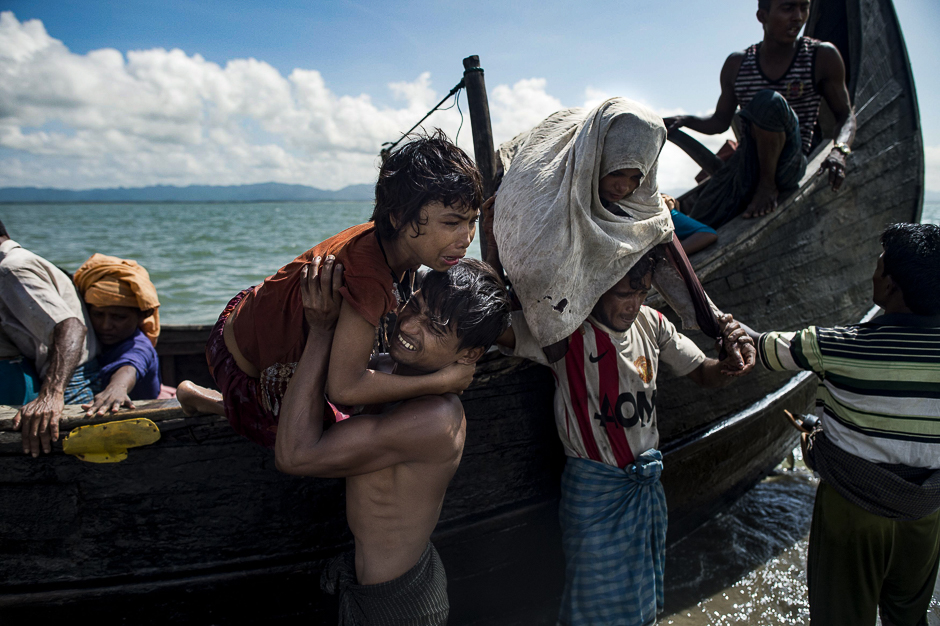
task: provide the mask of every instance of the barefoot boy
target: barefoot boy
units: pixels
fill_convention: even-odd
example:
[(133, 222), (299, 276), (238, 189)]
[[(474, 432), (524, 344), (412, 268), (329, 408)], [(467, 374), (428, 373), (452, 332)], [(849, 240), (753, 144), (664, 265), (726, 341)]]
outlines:
[(614, 624), (632, 626), (652, 624), (663, 607), (663, 571), (667, 514), (665, 495), (659, 479), (663, 467), (656, 413), (657, 374), (662, 363), (703, 387), (722, 387), (754, 367), (754, 343), (729, 315), (721, 317), (721, 330), (729, 355), (722, 361), (709, 358), (657, 311), (643, 305), (657, 264), (666, 260), (655, 247), (598, 300), (589, 317), (566, 339), (563, 359), (550, 364), (521, 312), (514, 313), (512, 327), (497, 340), (516, 355), (550, 366), (556, 376), (555, 421), (567, 458), (562, 480), (559, 515), (566, 566), (566, 579), (558, 620), (561, 625)]
[[(303, 352), (283, 400), (275, 448), (277, 468), (286, 473), (321, 477), (346, 477), (347, 520), (355, 539), (355, 553), (339, 556), (324, 572), (322, 584), (327, 592), (340, 594), (340, 624), (446, 624), (449, 609), (443, 565), (429, 538), (439, 517), (445, 491), (462, 457), (466, 426), (463, 410), (456, 394), (426, 396), (399, 403), (382, 414), (360, 416), (337, 423), (324, 433), (324, 402), (315, 400), (323, 396), (329, 360), (328, 348), (335, 343), (334, 332), (342, 301), (341, 270), (328, 259), (317, 279), (318, 261), (302, 284), (304, 312), (309, 329)], [(429, 272), (420, 289), (400, 313), (390, 348), (397, 374), (425, 375), (456, 361), (472, 365), (509, 325), (509, 301), (494, 271), (480, 261), (466, 260), (447, 272)]]
[(403, 377), (369, 369), (369, 361), (378, 334), (385, 335), (384, 317), (398, 307), (400, 293), (409, 293), (414, 271), (422, 264), (440, 272), (459, 263), (472, 240), (482, 195), (480, 174), (468, 156), (440, 132), (413, 140), (390, 156), (379, 171), (374, 212), (370, 222), (347, 229), (306, 252), (255, 287), (242, 291), (230, 301), (212, 332), (206, 351), (210, 370), (222, 394), (186, 382), (181, 384), (177, 393), (184, 410), (226, 414), (235, 431), (269, 448), (274, 446), (281, 401), (303, 351), (308, 330), (301, 298), (302, 272), (314, 259), (332, 256), (344, 267), (343, 301), (332, 346), (326, 390), (333, 403), (351, 406), (390, 402), (423, 395), (462, 391), (472, 379), (473, 366), (454, 364), (432, 374)]

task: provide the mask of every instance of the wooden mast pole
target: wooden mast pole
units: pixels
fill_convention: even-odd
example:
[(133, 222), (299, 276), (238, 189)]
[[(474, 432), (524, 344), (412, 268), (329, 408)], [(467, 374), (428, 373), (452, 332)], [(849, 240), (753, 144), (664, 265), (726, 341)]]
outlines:
[[(486, 200), (494, 194), (496, 185), (496, 159), (483, 69), (480, 65), (479, 58), (476, 54), (463, 59), (464, 70), (464, 80), (468, 102), (476, 163), (481, 174), (483, 183), (483, 196)], [(480, 243), (482, 256), (486, 258), (486, 241), (481, 236)]]

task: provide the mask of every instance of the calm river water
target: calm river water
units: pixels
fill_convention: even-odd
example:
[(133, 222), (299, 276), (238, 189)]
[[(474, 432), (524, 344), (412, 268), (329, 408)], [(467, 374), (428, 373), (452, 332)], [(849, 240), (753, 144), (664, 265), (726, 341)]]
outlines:
[[(366, 221), (371, 213), (371, 202), (313, 202), (305, 203), (205, 204), (0, 204), (0, 217), (15, 241), (71, 272), (95, 252), (135, 259), (149, 270), (161, 298), (161, 318), (164, 324), (211, 324), (229, 298), (242, 288), (257, 283), (309, 247), (348, 226)], [(666, 612), (659, 623), (680, 626), (729, 625), (775, 626), (807, 624), (808, 612), (804, 564), (816, 480), (797, 459), (794, 467), (786, 462), (728, 510), (671, 548), (667, 557)], [(924, 222), (940, 223), (940, 202), (924, 205)], [(929, 625), (940, 626), (940, 594), (935, 594)], [(475, 241), (470, 254), (479, 258), (479, 245)]]

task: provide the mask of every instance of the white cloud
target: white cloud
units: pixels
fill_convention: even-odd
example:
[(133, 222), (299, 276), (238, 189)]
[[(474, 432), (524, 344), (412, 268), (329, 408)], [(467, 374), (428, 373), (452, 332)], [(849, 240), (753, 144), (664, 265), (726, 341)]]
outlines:
[[(368, 95), (342, 96), (332, 93), (317, 70), (295, 69), (287, 78), (267, 63), (253, 59), (234, 59), (222, 66), (178, 50), (157, 49), (122, 53), (107, 48), (82, 55), (74, 54), (48, 34), (38, 19), (20, 23), (11, 12), (0, 13), (0, 146), (7, 154), (0, 161), (0, 186), (51, 186), (81, 188), (101, 186), (164, 184), (231, 184), (273, 181), (309, 184), (329, 189), (374, 179), (379, 144), (399, 137), (438, 100), (427, 72), (412, 82), (393, 83), (388, 87), (402, 104), (397, 108), (377, 108)], [(453, 135), (459, 124), (459, 115), (455, 110), (436, 114), (426, 125), (440, 125)], [(469, 121), (461, 135), (461, 145), (470, 144)]]
[[(427, 72), (408, 82), (394, 82), (387, 86), (398, 103), (393, 107), (378, 107), (366, 93), (355, 96), (335, 94), (315, 69), (296, 69), (285, 77), (269, 64), (255, 59), (233, 59), (223, 66), (177, 50), (158, 49), (122, 52), (109, 48), (76, 55), (48, 34), (38, 19), (20, 23), (11, 12), (0, 13), (0, 149), (0, 186), (53, 186), (77, 188), (159, 184), (230, 184), (272, 181), (302, 183), (330, 189), (374, 179), (379, 146), (400, 137), (440, 99)], [(489, 100), (496, 144), (532, 126), (564, 105), (546, 91), (546, 79), (535, 78), (493, 87)], [(435, 113), (423, 126), (428, 129), (439, 126), (453, 138), (460, 128), (459, 144), (472, 154), (471, 128), (464, 98), (461, 112), (456, 108)]]
[(489, 91), (488, 101), (491, 111), (494, 141), (497, 145), (512, 138), (517, 134), (531, 128), (552, 113), (565, 107), (560, 101), (546, 92), (547, 81), (541, 77), (517, 81), (513, 86), (499, 85)]
[[(49, 36), (40, 20), (18, 21), (12, 12), (0, 14), (0, 186), (45, 186), (79, 188), (176, 184), (240, 184), (271, 181), (306, 184), (331, 189), (374, 180), (381, 143), (399, 138), (443, 96), (433, 89), (430, 73), (422, 73), (414, 81), (389, 83), (396, 107), (377, 107), (368, 94), (340, 95), (333, 92), (316, 69), (295, 69), (286, 77), (268, 63), (254, 59), (233, 59), (223, 66), (179, 50), (152, 49), (123, 53), (112, 49), (95, 50), (82, 55), (71, 53), (63, 43)], [(490, 86), (489, 101), (496, 145), (529, 128), (566, 105), (549, 93), (545, 78), (529, 78), (510, 85)], [(659, 171), (660, 189), (675, 193), (690, 188), (699, 168), (676, 147), (668, 143), (662, 154)], [(429, 129), (438, 125), (454, 138), (462, 121), (457, 107), (435, 113), (423, 126)], [(928, 189), (940, 190), (940, 147), (928, 147)], [(458, 143), (472, 155), (472, 137), (465, 99), (462, 95), (463, 122)], [(587, 87), (581, 106), (594, 107), (612, 94)], [(726, 137), (698, 137), (705, 145), (717, 150)], [(675, 115), (682, 110), (659, 110), (660, 115)]]

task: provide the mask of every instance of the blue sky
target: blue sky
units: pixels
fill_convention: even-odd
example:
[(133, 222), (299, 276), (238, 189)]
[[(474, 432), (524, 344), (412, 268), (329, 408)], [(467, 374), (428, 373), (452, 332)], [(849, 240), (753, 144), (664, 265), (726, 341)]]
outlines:
[[(0, 0), (0, 10), (13, 13), (0, 28), (14, 44), (39, 49), (28, 65), (0, 52), (0, 74), (15, 64), (16, 79), (30, 88), (4, 130), (4, 107), (0, 108), (0, 186), (29, 185), (82, 187), (156, 184), (230, 184), (279, 180), (332, 188), (373, 179), (377, 145), (403, 130), (460, 79), (462, 57), (479, 53), (486, 72), (497, 140), (507, 139), (559, 107), (588, 105), (615, 94), (642, 101), (661, 113), (707, 113), (718, 98), (718, 72), (727, 53), (761, 39), (755, 0), (699, 1), (465, 2), (438, 1), (366, 2), (140, 1)], [(896, 0), (915, 75), (928, 157), (928, 189), (940, 192), (940, 116), (932, 105), (940, 96), (940, 75), (933, 66), (940, 55), (940, 4), (934, 0)], [(673, 173), (661, 186), (675, 190), (695, 168), (669, 153)], [(440, 124), (453, 135), (459, 121), (455, 110), (440, 117)], [(470, 143), (467, 125), (459, 143)]]

